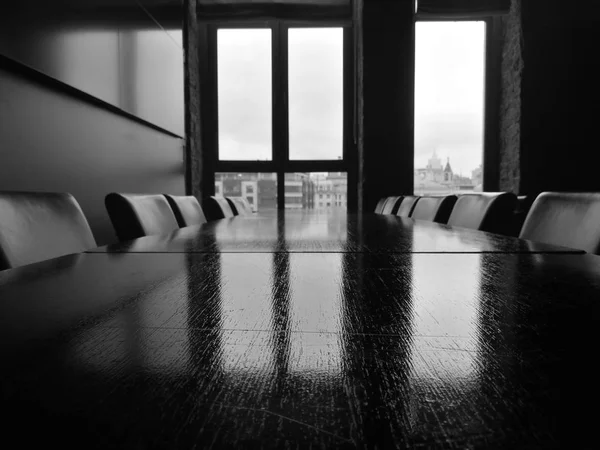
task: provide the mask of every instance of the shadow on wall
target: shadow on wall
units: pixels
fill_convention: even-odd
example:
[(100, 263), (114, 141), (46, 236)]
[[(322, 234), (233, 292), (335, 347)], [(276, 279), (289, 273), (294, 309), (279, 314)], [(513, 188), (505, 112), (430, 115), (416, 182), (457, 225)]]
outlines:
[[(70, 192), (76, 197), (88, 219), (99, 245), (115, 242), (116, 238), (104, 206), (104, 196), (110, 192), (147, 192), (184, 194), (183, 140), (184, 103), (183, 94), (183, 52), (181, 44), (181, 4), (175, 2), (175, 9), (164, 10), (134, 0), (102, 1), (102, 9), (90, 9), (88, 2), (63, 1), (61, 9), (40, 0), (33, 0), (26, 5), (16, 4), (0, 16), (0, 190), (17, 190)], [(75, 88), (71, 93), (53, 79)], [(22, 64), (44, 74), (35, 75)], [(137, 117), (157, 127), (137, 121)], [(128, 117), (119, 110), (136, 117)]]
[(40, 85), (0, 69), (0, 185), (0, 190), (29, 190), (69, 192), (76, 197), (89, 221), (98, 244), (102, 245), (117, 241), (104, 207), (104, 196), (111, 191), (124, 192), (155, 192), (182, 195), (184, 191), (184, 174), (182, 162), (182, 139), (173, 137), (82, 101)]
[(183, 71), (182, 14), (181, 4), (174, 3), (169, 10), (143, 7), (147, 1), (125, 0), (103, 0), (101, 7), (86, 2), (67, 0), (60, 3), (33, 1), (15, 5), (0, 17), (0, 53), (112, 105), (179, 135), (183, 135)]

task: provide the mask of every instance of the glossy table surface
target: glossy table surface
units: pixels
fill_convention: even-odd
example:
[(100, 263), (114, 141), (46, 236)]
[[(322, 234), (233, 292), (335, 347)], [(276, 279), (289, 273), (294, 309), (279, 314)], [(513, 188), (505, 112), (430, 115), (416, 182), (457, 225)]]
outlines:
[(3, 440), (18, 442), (20, 448), (155, 448), (380, 448), (594, 448), (597, 440), (595, 404), (599, 398), (594, 367), (600, 307), (600, 257), (580, 254), (474, 253), (283, 252), (174, 253), (83, 253), (0, 272), (0, 389), (3, 407)]
[(363, 215), (349, 214), (304, 213), (300, 211), (287, 211), (279, 215), (254, 215), (214, 221), (198, 226), (186, 227), (167, 235), (151, 236), (90, 250), (92, 252), (183, 252), (202, 253), (245, 252), (362, 252), (375, 253), (478, 253), (482, 252), (503, 253), (583, 253), (576, 250), (523, 240), (511, 237), (462, 228), (454, 228), (427, 221), (420, 221), (389, 215), (367, 214)]

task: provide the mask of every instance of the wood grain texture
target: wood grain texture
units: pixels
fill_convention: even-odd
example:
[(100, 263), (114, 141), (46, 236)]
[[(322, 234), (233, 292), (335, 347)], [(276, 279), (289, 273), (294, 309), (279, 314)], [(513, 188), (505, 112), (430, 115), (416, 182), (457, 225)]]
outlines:
[(241, 216), (229, 219), (211, 221), (199, 227), (186, 227), (167, 235), (151, 236), (90, 250), (96, 252), (124, 253), (129, 252), (203, 253), (250, 252), (255, 253), (294, 252), (428, 253), (583, 253), (578, 250), (538, 243), (501, 235), (439, 224), (426, 221), (420, 221), (388, 215), (368, 214), (340, 214), (286, 211), (277, 215), (263, 215)]
[(174, 254), (79, 254), (0, 273), (0, 391), (5, 412), (3, 438), (17, 440), (22, 448), (59, 444), (63, 448), (387, 448), (590, 448), (596, 440), (595, 415), (586, 408), (599, 398), (589, 362), (596, 350), (600, 289), (600, 258), (588, 255), (511, 254), (372, 254), (360, 253)]

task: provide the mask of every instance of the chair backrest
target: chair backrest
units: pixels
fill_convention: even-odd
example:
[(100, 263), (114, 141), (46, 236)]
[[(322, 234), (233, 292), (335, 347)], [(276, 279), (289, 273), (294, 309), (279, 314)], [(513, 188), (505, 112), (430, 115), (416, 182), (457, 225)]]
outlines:
[(235, 216), (239, 215), (239, 214), (235, 206), (233, 200), (232, 202), (231, 198), (225, 197), (226, 200), (230, 207), (233, 214), (233, 216)]
[(517, 198), (515, 194), (506, 192), (489, 193), (485, 193), (469, 194), (461, 195), (456, 202), (449, 217), (447, 224), (451, 226), (463, 227), (468, 228), (502, 234), (510, 234), (513, 223), (514, 212), (517, 205)]
[(402, 200), (397, 209), (396, 215), (402, 217), (410, 217), (419, 199), (419, 196), (404, 196)]
[(401, 202), (403, 197), (401, 196), (395, 196), (391, 197), (388, 197), (383, 208), (382, 213), (383, 214), (396, 214), (396, 213)]
[(517, 196), (517, 203), (515, 209), (513, 213), (513, 221), (512, 228), (510, 234), (512, 236), (518, 236), (522, 228), (524, 222), (531, 206), (537, 195), (525, 195)]
[(377, 214), (382, 214), (383, 209), (385, 204), (386, 204), (388, 197), (382, 197), (378, 202), (375, 208), (374, 212)]
[(212, 196), (205, 199), (203, 206), (203, 208), (208, 220), (213, 220), (234, 217), (234, 213), (229, 203), (226, 198), (218, 196)]
[(118, 238), (121, 242), (144, 236), (168, 233), (179, 228), (176, 218), (165, 197), (160, 194), (135, 194), (109, 193), (105, 198), (105, 206)]
[(457, 200), (456, 195), (448, 195), (450, 196), (432, 197), (420, 197), (414, 208), (410, 217), (414, 219), (431, 221), (444, 224), (447, 223), (448, 219)]
[(36, 262), (68, 254), (78, 253), (97, 246), (88, 223), (76, 199), (68, 193), (24, 192), (6, 191), (0, 193), (0, 270), (6, 269)]
[(180, 228), (206, 223), (206, 218), (199, 202), (194, 196), (173, 196), (168, 194), (164, 194), (174, 214)]
[(519, 236), (519, 238), (578, 249), (591, 253), (600, 254), (600, 193), (574, 193), (544, 192), (538, 196), (532, 205), (526, 218)]
[(230, 204), (235, 215), (248, 215), (253, 214), (252, 208), (249, 202), (245, 198), (241, 197), (226, 197)]

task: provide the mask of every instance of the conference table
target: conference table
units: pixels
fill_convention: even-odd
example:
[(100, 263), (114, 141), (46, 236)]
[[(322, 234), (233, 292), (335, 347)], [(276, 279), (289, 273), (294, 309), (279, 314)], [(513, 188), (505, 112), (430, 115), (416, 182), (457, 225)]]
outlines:
[(0, 272), (0, 343), (3, 440), (21, 447), (162, 449), (239, 448), (588, 448), (595, 447), (597, 416), (593, 409), (599, 399), (594, 362), (597, 353), (600, 289), (600, 258), (580, 251), (476, 231), (391, 216), (300, 210), (223, 219), (161, 235), (145, 237), (23, 267)]

